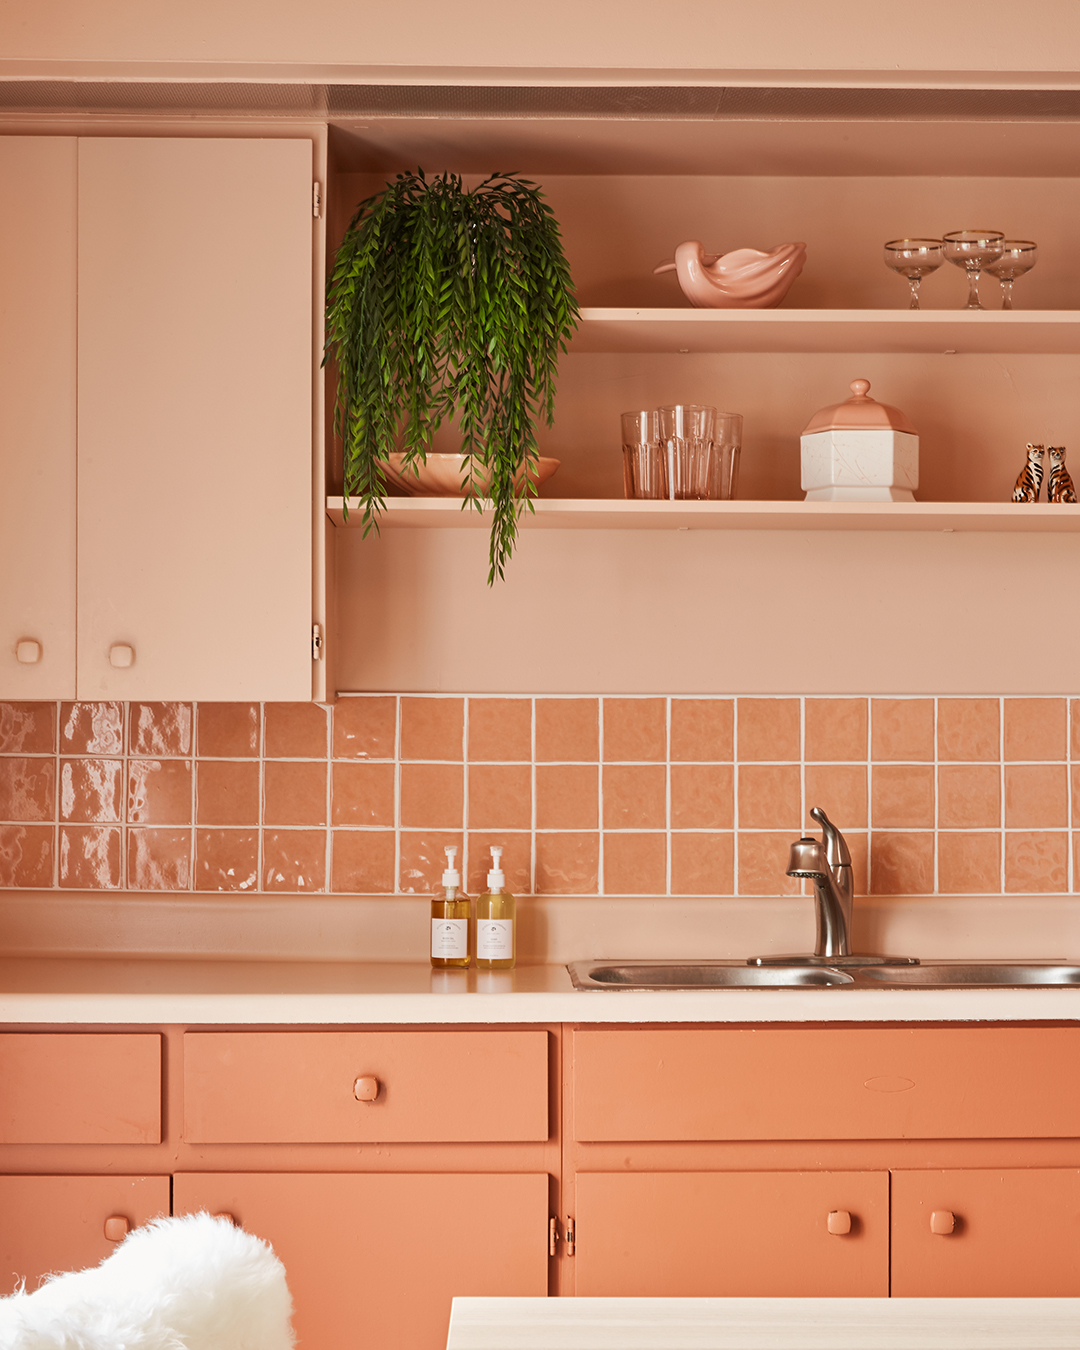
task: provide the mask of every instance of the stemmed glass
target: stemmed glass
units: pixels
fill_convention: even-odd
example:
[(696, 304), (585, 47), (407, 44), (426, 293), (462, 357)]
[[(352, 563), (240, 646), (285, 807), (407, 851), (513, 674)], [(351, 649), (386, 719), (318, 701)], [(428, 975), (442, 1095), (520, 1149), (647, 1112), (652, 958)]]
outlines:
[(943, 237), (944, 245), (944, 257), (949, 261), (965, 269), (968, 275), (969, 291), (967, 304), (963, 308), (969, 310), (983, 310), (978, 298), (978, 282), (980, 271), (1002, 257), (1005, 236), (998, 231), (972, 229), (946, 233)]
[(1012, 284), (1014, 279), (1024, 274), (1034, 266), (1037, 260), (1037, 246), (1033, 241), (1007, 240), (1003, 244), (1003, 251), (1000, 258), (985, 268), (988, 273), (998, 278), (1001, 284), (1003, 296), (1002, 310), (1012, 310)]
[(909, 309), (919, 310), (919, 288), (922, 277), (935, 271), (943, 262), (943, 241), (939, 239), (898, 239), (885, 243), (884, 248), (884, 261), (888, 267), (906, 277), (909, 282), (911, 294)]

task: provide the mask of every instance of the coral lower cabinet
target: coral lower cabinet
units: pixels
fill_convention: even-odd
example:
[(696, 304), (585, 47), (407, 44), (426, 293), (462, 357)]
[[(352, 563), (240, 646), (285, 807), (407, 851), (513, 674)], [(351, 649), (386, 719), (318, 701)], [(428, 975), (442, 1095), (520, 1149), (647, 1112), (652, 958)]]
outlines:
[(453, 1295), (1075, 1296), (1080, 1294), (1080, 1085), (1074, 1072), (1080, 1027), (901, 1028), (565, 1028), (27, 1033), (0, 1034), (0, 1294), (47, 1272), (95, 1263), (131, 1228), (156, 1215), (208, 1209), (271, 1241), (288, 1272), (300, 1345), (320, 1350), (440, 1350)]

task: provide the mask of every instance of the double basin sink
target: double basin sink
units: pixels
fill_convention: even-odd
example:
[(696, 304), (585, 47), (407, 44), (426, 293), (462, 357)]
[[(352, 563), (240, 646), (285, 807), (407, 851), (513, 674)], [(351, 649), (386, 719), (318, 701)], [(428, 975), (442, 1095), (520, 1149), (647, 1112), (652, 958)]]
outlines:
[(1080, 966), (1057, 962), (929, 962), (918, 964), (831, 967), (827, 965), (755, 965), (739, 961), (699, 961), (695, 962), (577, 961), (567, 965), (575, 989), (645, 989), (828, 988), (849, 989), (1053, 987), (1080, 985)]

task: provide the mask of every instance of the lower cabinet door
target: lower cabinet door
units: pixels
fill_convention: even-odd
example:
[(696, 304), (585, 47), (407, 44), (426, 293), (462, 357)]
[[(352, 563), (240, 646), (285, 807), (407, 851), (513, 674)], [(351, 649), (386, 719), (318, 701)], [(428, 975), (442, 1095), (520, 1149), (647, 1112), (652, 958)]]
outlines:
[[(124, 1233), (170, 1211), (170, 1177), (90, 1176), (0, 1176), (0, 1296), (7, 1296), (24, 1280), (28, 1291), (37, 1287), (42, 1277), (51, 1273), (85, 1269), (109, 1256)], [(106, 1221), (122, 1219), (126, 1225), (110, 1224), (111, 1238), (106, 1236)]]
[(888, 1296), (889, 1173), (695, 1173), (578, 1174), (576, 1178), (576, 1293), (580, 1296)]
[(1080, 1171), (1069, 1169), (963, 1170), (939, 1171), (897, 1171), (892, 1174), (892, 1294), (899, 1297), (1075, 1297), (1080, 1295)]
[(547, 1295), (548, 1254), (548, 1175), (320, 1174), (177, 1174), (174, 1178), (174, 1213), (205, 1211), (230, 1214), (246, 1230), (268, 1240), (283, 1263), (294, 1304), (294, 1326), (302, 1350), (444, 1350), (452, 1298), (457, 1295)]

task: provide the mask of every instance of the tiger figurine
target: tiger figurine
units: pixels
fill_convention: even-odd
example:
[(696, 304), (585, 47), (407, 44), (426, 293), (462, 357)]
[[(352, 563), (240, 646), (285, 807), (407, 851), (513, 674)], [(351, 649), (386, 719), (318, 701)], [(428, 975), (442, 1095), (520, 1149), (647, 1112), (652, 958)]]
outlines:
[(1045, 448), (1042, 444), (1027, 443), (1027, 462), (1016, 481), (1012, 496), (1013, 502), (1034, 502), (1038, 501), (1043, 474), (1043, 463)]
[(1065, 446), (1056, 447), (1051, 446), (1048, 450), (1051, 466), (1047, 489), (1047, 500), (1052, 503), (1076, 503), (1077, 499), (1073, 481), (1064, 463), (1066, 452)]

